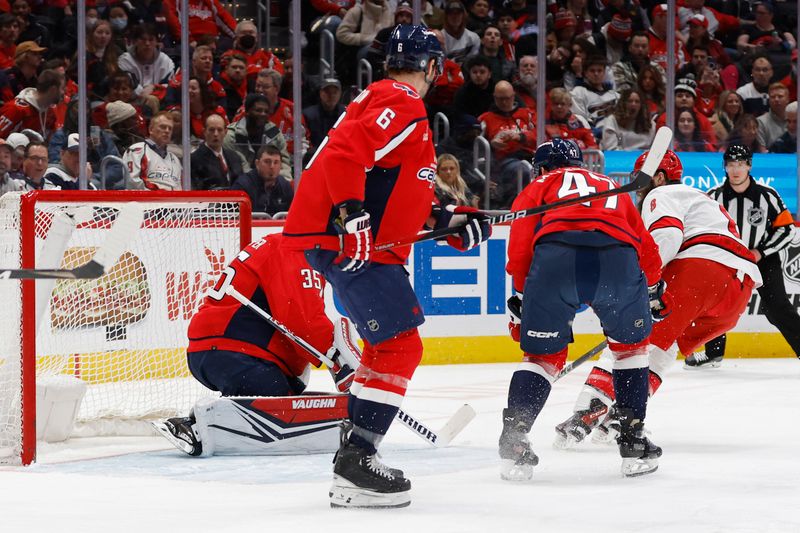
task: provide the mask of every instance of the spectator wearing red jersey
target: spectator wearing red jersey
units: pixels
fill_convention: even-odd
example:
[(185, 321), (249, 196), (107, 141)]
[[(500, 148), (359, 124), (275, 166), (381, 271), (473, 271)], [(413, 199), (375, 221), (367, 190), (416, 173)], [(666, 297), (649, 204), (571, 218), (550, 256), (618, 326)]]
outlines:
[(508, 206), (515, 196), (518, 175), (523, 169), (521, 161), (531, 159), (536, 147), (536, 133), (535, 129), (536, 119), (535, 110), (518, 106), (513, 87), (508, 81), (499, 81), (494, 88), (494, 103), (489, 110), (478, 117), (484, 129), (484, 135), (490, 142), (494, 160), (499, 162), (499, 172), (493, 177), (498, 183), (496, 199), (500, 207)]
[(680, 27), (685, 30), (693, 17), (702, 16), (706, 21), (706, 27), (710, 36), (715, 37), (719, 35), (734, 32), (739, 30), (742, 21), (735, 16), (722, 13), (715, 9), (705, 6), (705, 0), (685, 0), (682, 7), (677, 7), (677, 14), (680, 21)]
[(708, 65), (703, 69), (698, 86), (698, 94), (695, 109), (707, 117), (711, 117), (715, 111), (718, 98), (722, 89), (719, 70), (714, 66)]
[(0, 69), (7, 69), (12, 67), (14, 63), (16, 44), (20, 33), (19, 24), (15, 16), (9, 13), (3, 13), (0, 17)]
[[(214, 95), (209, 89), (207, 85), (203, 83), (196, 77), (192, 77), (189, 81), (189, 101), (190, 117), (191, 135), (194, 140), (203, 140), (205, 123), (207, 118), (212, 115), (216, 115), (225, 116), (225, 111), (223, 107), (216, 104), (216, 100)], [(180, 110), (180, 105), (176, 106), (171, 106), (168, 110), (176, 109)], [(227, 127), (228, 121), (226, 120), (225, 127)]]
[[(213, 54), (212, 48), (206, 45), (198, 45), (193, 51), (191, 65), (191, 76), (203, 81), (213, 95), (216, 100), (216, 104), (225, 107), (226, 93), (222, 85), (214, 78), (212, 73), (214, 65)], [(165, 101), (167, 105), (172, 105), (180, 103), (180, 93), (183, 74), (179, 68), (170, 81), (167, 91)]]
[[(189, 36), (190, 42), (197, 42), (202, 36), (207, 35), (216, 37), (222, 35), (234, 38), (234, 29), (236, 25), (236, 21), (233, 17), (222, 5), (219, 0), (188, 0), (189, 24)], [(180, 2), (176, 0), (163, 0), (163, 12), (172, 36), (178, 42), (181, 37), (181, 23)]]
[[(667, 3), (655, 5), (652, 11), (652, 26), (648, 29), (650, 39), (649, 48), (650, 60), (666, 71), (667, 61), (667, 47), (666, 40), (667, 16)], [(686, 62), (688, 55), (682, 42), (676, 38), (674, 51), (676, 68), (682, 67)]]
[[(133, 75), (122, 70), (111, 76), (108, 84), (109, 88), (104, 102), (92, 108), (91, 123), (102, 128), (109, 127), (108, 119), (109, 113), (106, 107), (112, 102), (119, 101), (131, 105), (135, 110), (136, 124), (136, 130), (143, 138), (147, 130), (147, 121), (159, 111), (160, 101), (152, 95), (144, 99), (134, 94), (136, 83), (133, 79)], [(120, 153), (125, 152), (121, 149)]]
[[(432, 117), (437, 112), (442, 112), (449, 117), (455, 116), (456, 110), (453, 108), (456, 91), (465, 83), (463, 72), (460, 66), (450, 59), (444, 59), (443, 72), (435, 81), (425, 98), (428, 110), (428, 114)], [(440, 30), (431, 30), (436, 36), (444, 53), (447, 53), (444, 35)]]
[(65, 79), (63, 75), (53, 70), (45, 70), (39, 75), (36, 87), (24, 89), (15, 99), (5, 104), (0, 110), (0, 138), (6, 138), (10, 133), (26, 129), (30, 129), (40, 134), (47, 141), (56, 128), (56, 122), (55, 105), (63, 100), (65, 85)]
[(244, 20), (236, 24), (234, 44), (233, 50), (244, 55), (248, 68), (247, 73), (249, 78), (254, 79), (260, 70), (267, 68), (274, 70), (284, 75), (284, 67), (279, 58), (270, 51), (258, 46), (258, 31), (256, 25), (252, 21)]
[(254, 84), (247, 77), (247, 62), (244, 55), (234, 50), (230, 50), (223, 54), (222, 62), (223, 72), (221, 73), (219, 81), (226, 93), (226, 98), (225, 109), (228, 120), (232, 120), (238, 110), (242, 105), (247, 94), (253, 90)]
[(552, 88), (549, 94), (549, 106), (550, 110), (545, 123), (545, 132), (547, 141), (555, 138), (570, 139), (574, 140), (581, 149), (596, 148), (597, 144), (587, 120), (579, 115), (572, 113), (572, 97), (568, 90), (561, 87)]
[(712, 37), (708, 31), (709, 21), (703, 14), (695, 14), (688, 19), (688, 37), (686, 43), (687, 49), (692, 50), (699, 45), (705, 46), (708, 52), (710, 58), (714, 60), (721, 69), (731, 65), (731, 60), (724, 47), (718, 39)]

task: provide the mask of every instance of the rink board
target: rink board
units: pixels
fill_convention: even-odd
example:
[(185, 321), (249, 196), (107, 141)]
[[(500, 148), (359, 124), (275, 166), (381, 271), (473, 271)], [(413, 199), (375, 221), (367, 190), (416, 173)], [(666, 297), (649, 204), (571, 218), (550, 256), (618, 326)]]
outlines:
[[(444, 244), (428, 241), (414, 246), (406, 267), (426, 317), (426, 322), (421, 328), (425, 351), (423, 364), (469, 363), (518, 361), (521, 353), (518, 347), (507, 335), (506, 299), (512, 294), (511, 278), (505, 272), (506, 249), (509, 231), (509, 226), (495, 226), (490, 240), (476, 249), (461, 253)], [(726, 355), (730, 357), (779, 357), (792, 355), (792, 351), (783, 338), (759, 310), (760, 299), (755, 292), (746, 311), (728, 338)], [(602, 341), (600, 323), (589, 308), (577, 314), (573, 327), (576, 341), (570, 348), (570, 358), (576, 358)], [(789, 250), (781, 253), (787, 290), (796, 308), (800, 308), (800, 231)], [(279, 231), (281, 226), (273, 222), (253, 225), (254, 240), (267, 233)]]

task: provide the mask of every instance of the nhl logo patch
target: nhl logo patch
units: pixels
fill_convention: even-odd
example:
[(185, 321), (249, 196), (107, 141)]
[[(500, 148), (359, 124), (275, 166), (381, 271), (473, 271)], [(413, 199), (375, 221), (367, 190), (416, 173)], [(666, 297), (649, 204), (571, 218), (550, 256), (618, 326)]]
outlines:
[(793, 243), (784, 251), (785, 255), (783, 261), (783, 265), (784, 275), (787, 280), (792, 281), (796, 283), (800, 283), (800, 242), (796, 238)]
[(765, 221), (765, 213), (763, 209), (757, 207), (753, 207), (747, 210), (747, 219), (749, 224), (754, 225), (763, 225)]

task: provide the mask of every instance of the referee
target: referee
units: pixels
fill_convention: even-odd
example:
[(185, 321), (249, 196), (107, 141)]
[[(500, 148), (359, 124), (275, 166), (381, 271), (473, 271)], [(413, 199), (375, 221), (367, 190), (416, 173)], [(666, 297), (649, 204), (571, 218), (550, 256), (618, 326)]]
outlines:
[[(800, 317), (787, 296), (778, 252), (790, 245), (793, 237), (794, 221), (779, 195), (773, 188), (757, 183), (750, 174), (752, 166), (752, 151), (742, 144), (731, 144), (723, 156), (727, 180), (720, 186), (708, 191), (709, 196), (724, 206), (739, 228), (743, 241), (754, 254), (763, 279), (763, 285), (757, 289), (761, 299), (766, 317), (782, 334), (798, 357), (800, 357)], [(706, 351), (693, 354), (686, 359), (687, 367), (718, 366), (724, 356), (725, 335), (706, 343)]]

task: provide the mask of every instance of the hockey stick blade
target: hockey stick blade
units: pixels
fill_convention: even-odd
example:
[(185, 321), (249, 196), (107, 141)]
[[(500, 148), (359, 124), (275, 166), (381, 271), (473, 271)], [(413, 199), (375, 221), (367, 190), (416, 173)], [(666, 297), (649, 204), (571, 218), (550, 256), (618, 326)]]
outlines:
[[(642, 168), (630, 182), (619, 187), (583, 196), (576, 196), (523, 210), (509, 212), (488, 216), (484, 220), (491, 225), (514, 221), (518, 219), (540, 214), (556, 209), (596, 200), (612, 196), (634, 192), (648, 185), (660, 162), (669, 147), (672, 137), (672, 131), (667, 127), (660, 127), (656, 134), (649, 153)], [(459, 233), (466, 225), (459, 225), (421, 233), (411, 239), (382, 243), (375, 246), (375, 251), (381, 251), (397, 247), (408, 246), (420, 242), (440, 238)]]
[(116, 263), (141, 225), (144, 215), (141, 206), (137, 203), (133, 202), (122, 207), (116, 220), (110, 229), (104, 241), (97, 249), (91, 260), (84, 264), (71, 269), (10, 269), (0, 270), (0, 279), (96, 279), (105, 274), (108, 269)]
[[(472, 416), (463, 414), (464, 406), (444, 425), (443, 429), (449, 437), (445, 439), (409, 414), (401, 410), (397, 411), (396, 418), (418, 436), (433, 446), (440, 446), (437, 441), (445, 441), (445, 446), (474, 416), (474, 410)], [(226, 293), (257, 314), (263, 319), (305, 350), (314, 357), (331, 368), (334, 364), (328, 357), (302, 338), (291, 331), (280, 322), (235, 289), (232, 285), (228, 285)]]
[(438, 432), (432, 430), (401, 409), (397, 412), (397, 417), (401, 422), (431, 445), (437, 448), (445, 447), (468, 425), (471, 420), (475, 418), (476, 413), (472, 407), (465, 403), (462, 407), (457, 410)]
[(560, 379), (605, 349), (607, 345), (607, 340), (603, 340), (602, 342), (574, 361), (566, 365), (555, 377), (554, 381)]

